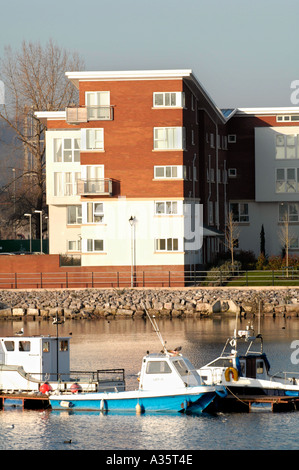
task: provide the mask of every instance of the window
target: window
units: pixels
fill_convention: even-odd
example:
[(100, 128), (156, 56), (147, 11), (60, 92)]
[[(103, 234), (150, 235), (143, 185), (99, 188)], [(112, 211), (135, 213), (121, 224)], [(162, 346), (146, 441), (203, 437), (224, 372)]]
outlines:
[(299, 121), (299, 115), (281, 115), (276, 117), (277, 122), (288, 121), (296, 122)]
[(299, 168), (277, 168), (276, 171), (276, 193), (293, 193), (298, 192), (299, 171)]
[(110, 109), (111, 111), (110, 104), (110, 91), (99, 91), (97, 92), (86, 92), (87, 120), (110, 120), (111, 118)]
[(10, 352), (8, 351), (14, 351), (15, 344), (14, 341), (4, 341), (4, 343), (6, 350), (6, 351)]
[(231, 177), (236, 177), (237, 175), (237, 169), (235, 168), (229, 168), (228, 171), (228, 176)]
[(179, 375), (183, 376), (187, 374), (188, 374), (188, 368), (184, 361), (181, 359), (179, 360), (173, 361), (173, 365), (174, 365), (179, 374)]
[(155, 179), (168, 178), (183, 178), (183, 166), (155, 166), (154, 169), (154, 177)]
[(146, 369), (146, 373), (149, 374), (159, 374), (172, 373), (171, 369), (166, 361), (149, 361), (147, 364)]
[(295, 159), (299, 158), (299, 142), (298, 135), (289, 135), (277, 134), (276, 137), (276, 159)]
[(264, 370), (264, 362), (261, 360), (257, 360), (256, 365), (256, 373), (259, 374), (263, 374)]
[(83, 134), (85, 132), (86, 137), (85, 139), (86, 149), (89, 150), (104, 150), (104, 129), (100, 128), (96, 129), (84, 129), (82, 130)]
[(238, 222), (249, 222), (249, 216), (248, 203), (231, 203), (230, 206), (230, 211), (232, 212), (233, 216), (233, 221)]
[(160, 239), (156, 239), (156, 251), (178, 251), (179, 247), (179, 240), (176, 238), (162, 238)]
[(292, 237), (291, 239), (290, 237), (289, 244), (289, 248), (294, 250), (299, 248), (299, 244), (298, 237)]
[(82, 224), (82, 206), (80, 205), (72, 206), (67, 206), (67, 223), (68, 225), (75, 224)]
[(78, 182), (81, 176), (80, 172), (54, 172), (54, 196), (72, 196), (77, 195)]
[(157, 128), (154, 128), (154, 150), (174, 150), (179, 149), (183, 150), (185, 147), (185, 128), (179, 127), (161, 127)]
[(90, 202), (92, 203), (87, 203), (87, 223), (99, 223), (103, 222), (104, 216), (104, 212), (103, 203), (95, 202)]
[(77, 138), (55, 138), (53, 140), (54, 158), (54, 162), (63, 162), (65, 163), (80, 162), (80, 151), (81, 139)]
[(68, 341), (66, 340), (61, 340), (59, 346), (60, 353), (61, 352), (69, 351), (68, 350)]
[(19, 344), (19, 351), (22, 352), (28, 352), (30, 351), (30, 347), (31, 345), (30, 341), (20, 341)]
[(104, 241), (102, 240), (91, 239), (87, 239), (87, 251), (90, 252), (100, 252), (104, 251)]
[(228, 143), (236, 143), (236, 135), (228, 135)]
[(177, 215), (178, 213), (178, 202), (176, 201), (158, 201), (160, 202), (155, 202), (155, 215)]
[(43, 352), (47, 353), (50, 352), (50, 343), (49, 341), (45, 341), (44, 343), (43, 341)]
[(283, 221), (294, 222), (299, 222), (299, 203), (281, 203), (283, 204), (279, 204), (279, 222), (285, 222)]
[(185, 103), (185, 97), (184, 93), (180, 92), (154, 92), (153, 95), (153, 107), (183, 107)]
[(79, 240), (68, 240), (67, 243), (67, 251), (71, 251), (80, 252), (81, 250), (81, 239), (77, 239)]

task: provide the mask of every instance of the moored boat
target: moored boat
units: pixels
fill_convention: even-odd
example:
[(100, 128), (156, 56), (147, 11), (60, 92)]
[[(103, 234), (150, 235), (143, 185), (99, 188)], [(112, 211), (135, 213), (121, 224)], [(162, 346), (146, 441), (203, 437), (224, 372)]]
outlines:
[(62, 409), (111, 411), (162, 412), (202, 412), (219, 396), (223, 397), (227, 394), (225, 388), (220, 385), (204, 385), (200, 376), (190, 361), (179, 352), (180, 348), (173, 350), (168, 350), (160, 332), (155, 318), (146, 313), (162, 345), (162, 352), (155, 354), (146, 354), (143, 359), (139, 379), (139, 386), (137, 390), (117, 391), (112, 392), (107, 390), (103, 392), (91, 393), (52, 393), (49, 397), (52, 409)]
[(178, 353), (173, 353), (166, 350), (157, 354), (148, 354), (143, 358), (138, 389), (131, 391), (115, 392), (79, 393), (75, 394), (65, 393), (51, 393), (49, 398), (52, 409), (62, 409), (112, 411), (123, 411), (150, 412), (154, 411), (175, 412), (202, 412), (219, 396), (225, 397), (226, 393), (224, 386), (210, 385), (203, 385), (200, 376), (187, 358)]
[[(219, 357), (197, 370), (204, 383), (209, 384), (216, 384), (225, 386), (230, 399), (242, 400), (244, 396), (258, 397), (265, 396), (272, 396), (299, 397), (299, 376), (298, 372), (280, 372), (270, 375), (270, 363), (267, 356), (263, 350), (263, 338), (261, 333), (255, 334), (252, 324), (248, 324), (245, 330), (239, 330), (235, 329), (232, 337), (228, 338), (222, 351)], [(222, 402), (223, 406), (226, 407), (226, 403)]]

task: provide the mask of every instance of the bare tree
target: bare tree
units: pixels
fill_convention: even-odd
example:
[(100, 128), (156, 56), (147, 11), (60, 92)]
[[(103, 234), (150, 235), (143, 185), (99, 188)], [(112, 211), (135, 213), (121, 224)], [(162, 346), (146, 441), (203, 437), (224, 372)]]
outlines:
[[(77, 53), (71, 53), (57, 46), (51, 40), (45, 45), (23, 42), (19, 51), (15, 52), (9, 47), (5, 48), (4, 56), (0, 63), (0, 75), (5, 87), (5, 104), (0, 106), (0, 118), (5, 125), (12, 129), (14, 136), (12, 147), (12, 154), (18, 153), (17, 163), (7, 163), (8, 172), (15, 168), (14, 179), (8, 180), (4, 189), (11, 198), (12, 187), (14, 192), (14, 210), (11, 216), (15, 224), (27, 210), (26, 205), (31, 209), (42, 210), (45, 202), (45, 124), (35, 117), (35, 111), (55, 111), (60, 110), (77, 101), (77, 89), (65, 78), (65, 71), (82, 70), (83, 63)], [(37, 224), (37, 232), (40, 225)]]
[(238, 226), (234, 219), (233, 213), (234, 212), (230, 211), (227, 216), (226, 220), (225, 235), (225, 245), (231, 255), (231, 259), (232, 269), (234, 269), (234, 249), (237, 245), (238, 242), (239, 232)]
[(291, 242), (294, 237), (289, 227), (289, 222), (288, 211), (287, 211), (283, 214), (282, 221), (279, 231), (279, 238), (282, 246), (285, 251), (286, 267), (286, 275), (288, 278), (289, 270), (289, 250)]

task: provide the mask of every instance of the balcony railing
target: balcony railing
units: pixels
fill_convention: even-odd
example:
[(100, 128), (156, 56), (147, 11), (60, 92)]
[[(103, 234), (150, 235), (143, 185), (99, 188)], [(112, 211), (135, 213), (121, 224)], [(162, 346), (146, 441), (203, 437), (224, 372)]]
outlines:
[(66, 119), (67, 123), (72, 124), (76, 124), (96, 120), (113, 120), (113, 106), (82, 106), (78, 107), (74, 106), (75, 107), (66, 107)]
[(84, 180), (79, 180), (77, 183), (77, 188), (78, 194), (83, 195), (105, 195), (112, 196), (113, 192), (112, 189), (112, 180), (110, 179), (88, 179)]

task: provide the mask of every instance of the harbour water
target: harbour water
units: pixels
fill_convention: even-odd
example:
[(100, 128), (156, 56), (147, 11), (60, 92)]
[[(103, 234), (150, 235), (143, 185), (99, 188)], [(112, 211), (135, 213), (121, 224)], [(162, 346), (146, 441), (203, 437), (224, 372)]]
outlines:
[[(273, 413), (267, 410), (248, 413), (229, 413), (189, 415), (179, 414), (130, 414), (90, 412), (83, 413), (68, 411), (57, 412), (52, 410), (35, 411), (14, 409), (0, 410), (0, 450), (61, 450), (146, 451), (250, 450), (298, 450), (299, 412)], [(137, 377), (143, 355), (148, 351), (155, 352), (161, 350), (161, 345), (149, 322), (141, 319), (112, 319), (114, 320), (67, 321), (59, 327), (59, 334), (64, 335), (71, 333), (71, 370), (94, 370), (104, 368), (125, 368), (127, 389), (138, 388)], [(181, 345), (184, 353), (196, 367), (202, 366), (220, 354), (226, 340), (233, 332), (235, 319), (175, 319), (159, 319), (159, 328), (170, 349)], [(268, 318), (261, 320), (261, 329), (264, 339), (264, 347), (271, 364), (270, 373), (286, 370), (299, 373), (299, 364), (294, 364), (294, 350), (291, 346), (294, 340), (299, 340), (299, 319)], [(25, 335), (44, 334), (56, 334), (56, 327), (47, 321), (25, 322), (2, 322), (0, 326), (1, 336), (12, 334), (23, 326)], [(243, 320), (239, 327), (243, 329), (249, 320)], [(258, 326), (256, 320), (254, 324), (256, 332)]]

